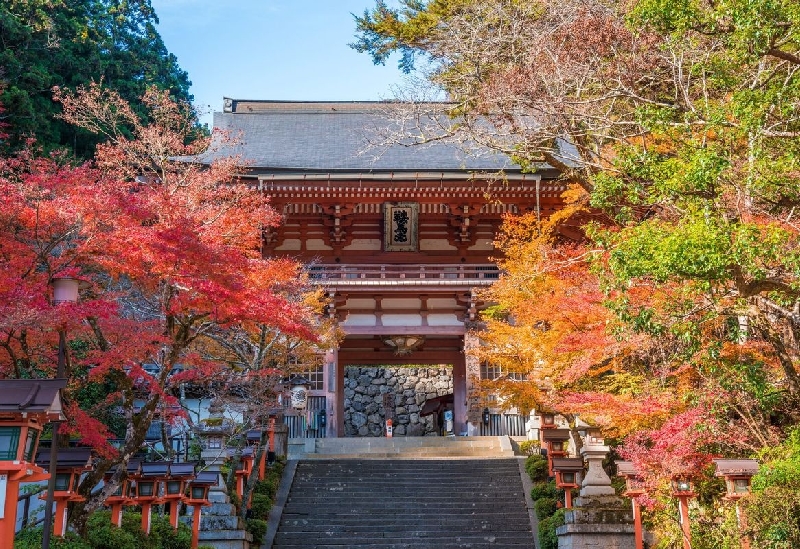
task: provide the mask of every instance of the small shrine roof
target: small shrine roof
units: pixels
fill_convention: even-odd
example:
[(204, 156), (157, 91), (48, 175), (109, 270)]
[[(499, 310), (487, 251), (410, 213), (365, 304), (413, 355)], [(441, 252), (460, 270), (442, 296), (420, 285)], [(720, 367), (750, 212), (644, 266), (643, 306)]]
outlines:
[(59, 389), (66, 386), (66, 379), (53, 379), (49, 380), (39, 379), (5, 379), (0, 381), (0, 412), (38, 412), (61, 413), (61, 403)]
[(582, 458), (578, 457), (572, 458), (552, 458), (553, 469), (557, 471), (566, 472), (578, 472), (584, 470), (584, 462)]
[(541, 429), (540, 436), (543, 441), (567, 441), (570, 437), (570, 429)]
[[(60, 469), (85, 468), (91, 465), (92, 455), (92, 448), (62, 448), (58, 450), (57, 457), (56, 467)], [(47, 468), (50, 463), (50, 449), (38, 451), (34, 462), (40, 466)]]
[(716, 476), (737, 475), (751, 476), (757, 474), (759, 469), (759, 465), (758, 461), (750, 459), (714, 459), (717, 468), (716, 472)]

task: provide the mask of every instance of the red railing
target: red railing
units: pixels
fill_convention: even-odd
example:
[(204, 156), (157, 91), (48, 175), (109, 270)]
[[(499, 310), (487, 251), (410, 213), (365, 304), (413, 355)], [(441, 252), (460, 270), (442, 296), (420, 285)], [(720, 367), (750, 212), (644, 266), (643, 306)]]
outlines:
[(434, 264), (392, 265), (330, 265), (324, 264), (309, 266), (309, 272), (311, 279), (323, 284), (327, 282), (383, 280), (401, 280), (405, 279), (418, 280), (464, 280), (477, 281), (484, 280), (488, 283), (498, 279), (500, 272), (497, 266), (492, 264), (470, 265)]

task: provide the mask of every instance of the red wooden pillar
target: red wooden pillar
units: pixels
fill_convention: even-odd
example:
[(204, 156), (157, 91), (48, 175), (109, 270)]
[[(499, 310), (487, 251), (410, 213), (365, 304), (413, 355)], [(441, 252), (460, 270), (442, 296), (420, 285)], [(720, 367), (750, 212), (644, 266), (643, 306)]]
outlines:
[(54, 520), (54, 528), (53, 535), (60, 537), (64, 537), (66, 533), (67, 519), (66, 521), (67, 509), (69, 499), (59, 498), (56, 501)]
[(635, 548), (638, 549), (643, 549), (643, 536), (642, 523), (641, 508), (635, 496), (631, 498), (634, 520)]
[(111, 504), (111, 523), (118, 527), (121, 527), (122, 521), (123, 502), (120, 501), (115, 503)]
[(683, 537), (683, 549), (691, 549), (691, 532), (689, 518), (689, 513), (688, 504), (689, 496), (681, 495), (677, 496), (679, 508), (680, 520)]
[(6, 471), (0, 471), (0, 477), (5, 476), (7, 480), (6, 481), (4, 499), (4, 514), (2, 520), (0, 520), (0, 546), (5, 547), (13, 548), (14, 541), (18, 502), (19, 486), (20, 482), (17, 480), (13, 480), (13, 476)]

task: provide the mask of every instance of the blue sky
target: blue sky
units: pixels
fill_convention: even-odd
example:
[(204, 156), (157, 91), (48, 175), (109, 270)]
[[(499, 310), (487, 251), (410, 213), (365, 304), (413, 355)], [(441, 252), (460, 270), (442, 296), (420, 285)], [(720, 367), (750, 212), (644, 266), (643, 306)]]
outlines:
[[(180, 66), (189, 73), (196, 105), (201, 113), (221, 110), (223, 96), (239, 99), (306, 100), (379, 100), (393, 97), (392, 85), (402, 83), (402, 75), (393, 61), (384, 66), (375, 66), (368, 55), (358, 53), (347, 45), (354, 40), (355, 25), (351, 13), (362, 14), (364, 9), (375, 5), (373, 0), (150, 0), (160, 20), (159, 31), (168, 50), (177, 56)], [(204, 114), (202, 120), (211, 124), (211, 114)]]

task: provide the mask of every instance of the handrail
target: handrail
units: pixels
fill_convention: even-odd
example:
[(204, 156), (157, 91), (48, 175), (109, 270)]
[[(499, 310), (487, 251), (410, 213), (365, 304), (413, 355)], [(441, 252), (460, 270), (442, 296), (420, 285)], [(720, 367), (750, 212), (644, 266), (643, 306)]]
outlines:
[(319, 264), (308, 267), (309, 276), (312, 280), (322, 282), (330, 280), (400, 280), (404, 279), (445, 280), (459, 279), (480, 280), (498, 280), (500, 273), (499, 268), (493, 264), (476, 264), (468, 265), (446, 264), (425, 264), (397, 265), (375, 264), (348, 264), (340, 265)]

